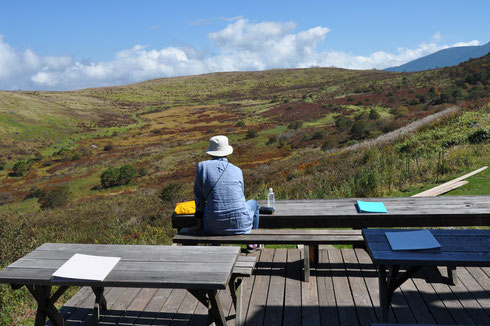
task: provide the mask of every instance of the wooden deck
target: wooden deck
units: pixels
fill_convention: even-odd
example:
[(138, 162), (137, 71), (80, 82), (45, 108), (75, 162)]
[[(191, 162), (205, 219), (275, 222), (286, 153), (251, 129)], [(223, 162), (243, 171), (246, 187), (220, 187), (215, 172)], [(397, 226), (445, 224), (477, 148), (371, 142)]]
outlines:
[[(377, 273), (368, 254), (362, 249), (320, 249), (320, 263), (312, 266), (310, 281), (306, 283), (301, 281), (301, 251), (297, 249), (266, 249), (253, 254), (259, 257), (257, 268), (253, 276), (244, 281), (244, 305), (245, 325), (368, 325), (377, 321), (379, 305)], [(421, 323), (430, 324), (490, 325), (490, 268), (458, 268), (458, 282), (455, 286), (444, 283), (445, 269), (424, 269), (394, 292), (390, 313), (390, 322), (413, 324)], [(108, 288), (105, 293), (110, 310), (102, 317), (100, 325), (206, 325), (207, 309), (185, 290), (124, 288)], [(83, 288), (61, 309), (69, 325), (90, 325), (94, 298), (89, 289)], [(229, 293), (223, 292), (221, 296), (222, 303), (227, 312), (229, 326), (235, 324), (234, 311)]]

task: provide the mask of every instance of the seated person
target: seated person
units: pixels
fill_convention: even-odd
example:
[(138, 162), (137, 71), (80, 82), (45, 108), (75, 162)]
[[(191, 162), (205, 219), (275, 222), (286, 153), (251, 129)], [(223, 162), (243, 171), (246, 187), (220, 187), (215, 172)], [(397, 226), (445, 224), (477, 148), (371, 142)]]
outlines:
[[(209, 142), (209, 149), (205, 152), (212, 157), (211, 160), (199, 162), (197, 167), (194, 187), (194, 191), (196, 206), (196, 211), (204, 213), (203, 218), (204, 232), (211, 234), (223, 235), (232, 234), (246, 234), (250, 233), (252, 228), (257, 229), (259, 222), (259, 207), (255, 200), (245, 201), (243, 175), (241, 169), (230, 163), (226, 157), (233, 152), (233, 148), (229, 145), (227, 136), (213, 136)], [(253, 245), (249, 245), (249, 249), (255, 249), (261, 246)]]

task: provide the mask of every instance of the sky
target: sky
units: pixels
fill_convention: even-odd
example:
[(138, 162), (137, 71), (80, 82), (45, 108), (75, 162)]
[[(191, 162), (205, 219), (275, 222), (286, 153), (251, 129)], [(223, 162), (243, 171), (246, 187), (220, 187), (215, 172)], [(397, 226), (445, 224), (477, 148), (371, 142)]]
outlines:
[(397, 66), (448, 47), (486, 44), (490, 37), (490, 0), (460, 1), (420, 0), (321, 1), (305, 0), (191, 1), (143, 0), (137, 1), (117, 0), (45, 0), (24, 0), (8, 1), (0, 1), (0, 90), (69, 90), (93, 87), (121, 85), (159, 78), (229, 71), (250, 71), (280, 68), (337, 67), (351, 69), (381, 69)]

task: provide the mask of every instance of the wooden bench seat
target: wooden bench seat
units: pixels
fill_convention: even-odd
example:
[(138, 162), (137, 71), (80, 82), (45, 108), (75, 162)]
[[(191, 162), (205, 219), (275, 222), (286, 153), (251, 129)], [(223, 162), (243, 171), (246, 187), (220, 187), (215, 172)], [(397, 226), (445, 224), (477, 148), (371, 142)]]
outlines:
[[(313, 257), (316, 262), (318, 255), (318, 246), (322, 244), (345, 244), (361, 246), (365, 244), (364, 243), (361, 230), (331, 230), (327, 229), (321, 230), (289, 229), (255, 229), (250, 234), (232, 235), (209, 235), (202, 232), (195, 232), (187, 233), (181, 232), (173, 238), (174, 243), (185, 245), (210, 244), (212, 245), (233, 244), (249, 244), (253, 243), (268, 244), (300, 244), (304, 245), (304, 257)], [(310, 271), (310, 259), (304, 259), (303, 263), (304, 269), (304, 281), (308, 282)], [(313, 253), (310, 253), (310, 246), (313, 246)]]

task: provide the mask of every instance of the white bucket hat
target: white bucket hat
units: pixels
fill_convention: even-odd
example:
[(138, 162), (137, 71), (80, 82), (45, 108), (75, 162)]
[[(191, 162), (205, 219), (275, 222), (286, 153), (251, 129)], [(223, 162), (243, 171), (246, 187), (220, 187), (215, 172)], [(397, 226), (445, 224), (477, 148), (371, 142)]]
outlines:
[(229, 155), (233, 152), (233, 147), (229, 145), (228, 139), (226, 136), (220, 135), (219, 136), (215, 136), (210, 139), (209, 142), (209, 147), (206, 152), (206, 153), (212, 156), (221, 157), (223, 157)]

